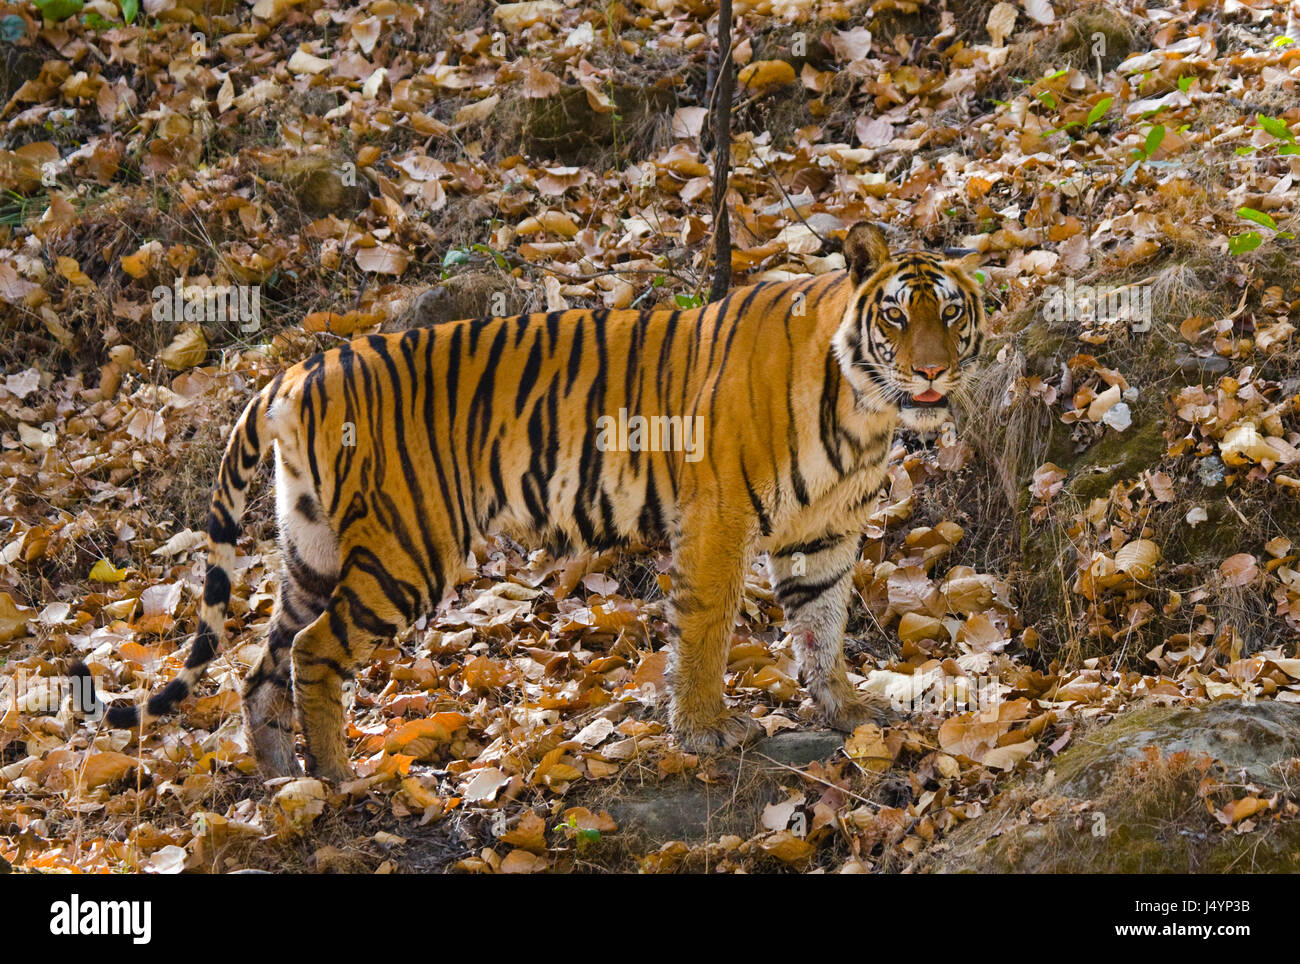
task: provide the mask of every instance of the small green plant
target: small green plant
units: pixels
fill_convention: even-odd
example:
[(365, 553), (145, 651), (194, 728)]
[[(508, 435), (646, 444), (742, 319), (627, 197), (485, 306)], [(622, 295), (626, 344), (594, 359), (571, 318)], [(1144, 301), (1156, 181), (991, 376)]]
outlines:
[[(58, 22), (75, 16), (84, 10), (84, 0), (33, 0), (34, 5), (44, 19), (51, 22)], [(131, 25), (139, 12), (139, 0), (117, 0), (118, 7), (126, 24)], [(109, 29), (113, 24), (95, 11), (90, 11), (83, 20), (89, 29), (100, 30)]]
[[(1273, 142), (1267, 146), (1276, 148), (1278, 156), (1300, 154), (1300, 146), (1297, 142), (1295, 133), (1290, 129), (1286, 122), (1278, 118), (1257, 114), (1258, 124), (1249, 129), (1263, 131), (1273, 137)], [(1250, 145), (1235, 148), (1235, 153), (1239, 156), (1246, 156), (1261, 148)]]
[(652, 279), (650, 287), (644, 291), (632, 302), (631, 307), (636, 308), (657, 289), (663, 286), (667, 280), (666, 276), (660, 275)]
[(1047, 137), (1055, 133), (1068, 131), (1071, 127), (1079, 127), (1090, 128), (1100, 120), (1109, 110), (1113, 102), (1113, 97), (1107, 95), (1091, 108), (1084, 122), (1074, 121), (1066, 122), (1059, 127), (1044, 132), (1042, 136)]
[(1121, 185), (1128, 184), (1132, 179), (1140, 165), (1144, 162), (1150, 162), (1153, 156), (1159, 148), (1166, 134), (1166, 128), (1162, 125), (1153, 125), (1148, 131), (1142, 146), (1134, 150), (1135, 158), (1126, 170), (1120, 180)]
[(464, 248), (460, 247), (452, 247), (445, 253), (441, 266), (440, 280), (444, 280), (450, 277), (452, 267), (458, 266), (472, 262), (475, 254), (489, 256), (501, 270), (508, 270), (509, 264), (501, 253), (485, 244), (476, 243)]
[(568, 818), (555, 829), (561, 829), (566, 828), (572, 832), (580, 843), (587, 843), (599, 841), (601, 838), (601, 830), (593, 828), (580, 828), (578, 825), (576, 815), (570, 814)]
[(84, 0), (34, 0), (34, 5), (45, 20), (56, 22), (70, 18), (81, 12), (84, 7)]
[[(1237, 215), (1245, 220), (1261, 226), (1273, 232), (1276, 238), (1293, 238), (1294, 234), (1288, 231), (1280, 231), (1272, 217), (1265, 212), (1244, 206), (1236, 210)], [(1257, 249), (1263, 243), (1264, 237), (1257, 231), (1251, 230), (1229, 237), (1229, 252), (1235, 256)]]
[(1101, 120), (1109, 110), (1113, 102), (1113, 97), (1107, 96), (1099, 101), (1092, 107), (1087, 116), (1085, 126), (1091, 127)]

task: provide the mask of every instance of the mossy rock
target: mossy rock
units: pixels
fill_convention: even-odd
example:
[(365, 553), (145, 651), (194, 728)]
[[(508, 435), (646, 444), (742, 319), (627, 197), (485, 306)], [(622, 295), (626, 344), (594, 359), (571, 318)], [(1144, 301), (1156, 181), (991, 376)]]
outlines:
[(369, 203), (366, 178), (355, 171), (355, 163), (341, 157), (314, 154), (287, 158), (279, 158), (262, 166), (263, 177), (282, 185), (292, 198), (287, 205), (290, 209), (295, 205), (302, 214), (314, 218), (331, 214), (343, 218), (355, 216)]
[(508, 101), (490, 123), (499, 129), (505, 144), (518, 144), (529, 154), (565, 161), (586, 162), (602, 149), (615, 148), (629, 157), (643, 154), (654, 138), (650, 130), (658, 121), (671, 116), (676, 106), (676, 95), (672, 91), (615, 84), (612, 91), (613, 111), (597, 111), (591, 106), (586, 89), (571, 84), (552, 97)]
[(1121, 715), (1110, 723), (1086, 734), (1056, 759), (1056, 791), (1076, 796), (1094, 796), (1104, 788), (1097, 778), (1118, 760), (1139, 758), (1147, 746), (1158, 746), (1162, 753), (1205, 753), (1235, 772), (1244, 771), (1248, 780), (1270, 790), (1285, 788), (1273, 766), (1279, 761), (1300, 755), (1300, 706), (1284, 702), (1225, 700), (1205, 705), (1177, 707), (1147, 706)]
[[(1233, 785), (1252, 783), (1265, 794), (1286, 789), (1286, 781), (1278, 766), (1300, 755), (1300, 707), (1288, 703), (1223, 701), (1217, 703), (1175, 708), (1148, 706), (1123, 714), (1110, 723), (1087, 732), (1056, 759), (1050, 777), (1034, 776), (1010, 787), (999, 804), (945, 838), (926, 858), (926, 869), (935, 872), (1095, 873), (1294, 872), (1300, 869), (1300, 821), (1262, 816), (1253, 831), (1242, 834), (1221, 826), (1209, 813), (1199, 788), (1206, 774)], [(1037, 800), (1045, 819), (1029, 819), (1028, 809)]]
[(523, 312), (525, 308), (524, 298), (512, 279), (500, 273), (489, 271), (464, 271), (449, 277), (419, 294), (404, 313), (383, 327), (387, 331), (397, 331), (418, 327), (424, 327), (444, 322), (484, 317), (495, 314), (492, 301), (499, 296), (501, 315), (507, 317)]
[(290, 184), (304, 212), (314, 217), (320, 217), (331, 214), (345, 218), (356, 214), (368, 204), (369, 194), (360, 183), (347, 184), (339, 169), (332, 166), (321, 165), (304, 170), (296, 175)]
[(826, 20), (805, 24), (789, 24), (777, 23), (759, 31), (754, 39), (752, 61), (781, 60), (793, 65), (797, 75), (806, 63), (819, 70), (829, 70), (837, 67), (837, 57), (824, 40), (830, 30), (845, 29), (845, 25)]
[(1064, 488), (1067, 493), (1084, 505), (1093, 498), (1105, 496), (1117, 482), (1137, 477), (1160, 462), (1166, 450), (1163, 427), (1160, 421), (1152, 420), (1141, 426), (1135, 425), (1121, 433), (1108, 428), (1105, 435), (1074, 460), (1061, 463), (1063, 468), (1068, 466), (1071, 472)]
[(1101, 57), (1102, 71), (1110, 71), (1127, 58), (1134, 48), (1137, 32), (1133, 23), (1123, 13), (1107, 3), (1097, 3), (1073, 13), (1060, 21), (1053, 34), (1052, 41), (1063, 63), (1082, 68), (1095, 64), (1093, 49), (1099, 34), (1104, 39)]
[(765, 806), (786, 799), (790, 770), (833, 758), (844, 746), (845, 734), (827, 730), (796, 730), (782, 732), (761, 740), (743, 754), (728, 758), (718, 765), (727, 778), (713, 785), (691, 778), (625, 787), (620, 793), (597, 798), (587, 804), (592, 809), (608, 809), (623, 833), (637, 840), (645, 852), (675, 839), (699, 844), (731, 833), (747, 838), (762, 830), (761, 819)]

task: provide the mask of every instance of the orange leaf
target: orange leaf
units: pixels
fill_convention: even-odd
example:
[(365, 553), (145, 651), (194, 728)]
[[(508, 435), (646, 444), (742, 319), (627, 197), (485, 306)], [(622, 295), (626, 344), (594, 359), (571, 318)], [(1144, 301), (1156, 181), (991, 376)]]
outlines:
[(546, 829), (545, 819), (530, 811), (525, 813), (516, 827), (501, 836), (502, 842), (538, 854), (544, 853), (546, 849), (545, 833)]

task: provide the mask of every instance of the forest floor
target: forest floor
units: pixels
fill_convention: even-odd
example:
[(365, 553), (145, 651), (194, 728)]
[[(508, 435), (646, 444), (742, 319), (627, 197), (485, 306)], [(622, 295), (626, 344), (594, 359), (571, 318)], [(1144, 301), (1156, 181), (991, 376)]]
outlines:
[[(358, 678), (348, 732), (357, 779), (345, 785), (259, 779), (240, 725), (238, 685), (262, 643), (279, 573), (269, 476), (256, 486), (239, 551), (229, 644), (180, 714), (136, 734), (79, 723), (67, 700), (67, 665), (86, 660), (109, 699), (139, 699), (176, 673), (197, 620), (207, 499), (225, 437), (249, 395), (285, 366), (356, 333), (460, 317), (573, 307), (689, 307), (708, 289), (712, 204), (706, 130), (711, 5), (691, 0), (485, 2), (146, 0), (127, 26), (117, 4), (97, 0), (45, 24), (30, 4), (0, 4), (0, 793), (0, 869), (55, 872), (769, 870), (884, 872), (917, 869), (982, 814), (1008, 807), (1007, 827), (1059, 818), (1050, 787), (1061, 757), (1133, 707), (1300, 701), (1300, 452), (1296, 179), (1300, 172), (1300, 26), (1286, 4), (1176, 0), (1166, 4), (736, 1), (739, 75), (730, 197), (736, 284), (839, 270), (843, 229), (864, 218), (891, 226), (891, 245), (975, 248), (994, 333), (955, 439), (897, 441), (888, 496), (866, 534), (846, 646), (859, 687), (917, 705), (894, 724), (838, 735), (814, 732), (780, 611), (759, 567), (750, 575), (728, 665), (727, 692), (770, 735), (757, 749), (706, 760), (682, 751), (664, 727), (664, 555), (638, 549), (562, 560), (499, 541), (449, 605), (379, 654)], [(1157, 747), (1131, 778), (1181, 782), (1214, 836), (1290, 832), (1300, 799)], [(159, 292), (178, 285), (199, 298), (231, 285), (258, 292), (258, 317), (161, 318)], [(1122, 311), (1091, 310), (1107, 291)]]

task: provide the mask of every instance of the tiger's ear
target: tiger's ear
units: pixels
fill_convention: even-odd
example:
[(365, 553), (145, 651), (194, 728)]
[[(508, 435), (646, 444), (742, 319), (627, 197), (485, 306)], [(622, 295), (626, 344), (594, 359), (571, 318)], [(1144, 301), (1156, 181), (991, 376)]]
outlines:
[(970, 276), (981, 266), (983, 256), (978, 250), (966, 248), (945, 248), (943, 252), (947, 259), (948, 266), (963, 271)]
[(859, 284), (868, 278), (883, 264), (889, 259), (889, 251), (887, 243), (882, 233), (875, 225), (868, 222), (859, 222), (849, 229), (844, 242), (844, 256), (853, 284)]

